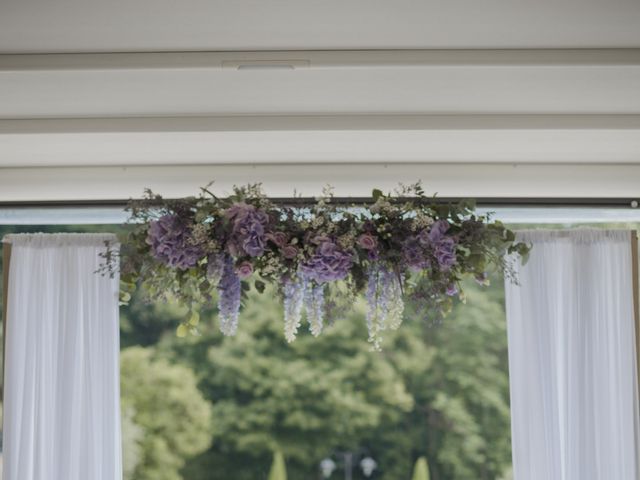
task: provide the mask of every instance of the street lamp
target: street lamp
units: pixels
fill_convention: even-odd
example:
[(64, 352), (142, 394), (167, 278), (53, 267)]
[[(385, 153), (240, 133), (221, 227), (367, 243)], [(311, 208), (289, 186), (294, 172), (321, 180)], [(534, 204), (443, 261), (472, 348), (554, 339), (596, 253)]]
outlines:
[(363, 471), (364, 475), (368, 478), (373, 474), (373, 472), (377, 467), (377, 463), (373, 458), (369, 457), (365, 457), (365, 458), (361, 460), (360, 464), (361, 468)]
[[(354, 453), (350, 452), (338, 452), (334, 454), (342, 457), (342, 462), (339, 462), (344, 465), (345, 480), (352, 480), (354, 461)], [(370, 478), (377, 467), (377, 463), (372, 457), (364, 457), (359, 464), (365, 477)], [(337, 468), (337, 464), (330, 458), (325, 458), (320, 463), (320, 469), (322, 476), (326, 479), (330, 478), (333, 473)], [(356, 458), (360, 456), (360, 454), (355, 454)]]
[(336, 464), (333, 460), (329, 458), (326, 458), (321, 461), (320, 465), (320, 469), (323, 476), (323, 478), (328, 479), (336, 468)]

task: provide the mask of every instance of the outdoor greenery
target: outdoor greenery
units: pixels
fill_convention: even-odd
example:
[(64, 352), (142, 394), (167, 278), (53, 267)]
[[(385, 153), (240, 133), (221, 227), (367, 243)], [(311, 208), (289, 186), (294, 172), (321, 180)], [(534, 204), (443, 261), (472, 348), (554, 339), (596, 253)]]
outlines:
[[(147, 344), (147, 349), (131, 348), (123, 352), (123, 396), (127, 379), (128, 350), (145, 353), (137, 362), (139, 370), (153, 369), (149, 358), (163, 359), (165, 370), (176, 364), (195, 375), (200, 394), (212, 406), (208, 440), (180, 471), (184, 480), (224, 479), (245, 480), (268, 479), (275, 450), (285, 455), (289, 480), (319, 479), (318, 464), (324, 458), (341, 451), (365, 452), (378, 462), (375, 479), (411, 479), (415, 460), (422, 455), (429, 459), (432, 480), (498, 479), (510, 467), (510, 448), (507, 361), (505, 324), (500, 285), (487, 290), (468, 284), (468, 305), (459, 305), (441, 324), (433, 324), (409, 313), (405, 328), (388, 335), (383, 353), (373, 352), (361, 334), (365, 331), (364, 302), (357, 303), (347, 317), (328, 328), (321, 339), (304, 332), (294, 344), (287, 344), (280, 333), (282, 307), (268, 290), (266, 295), (251, 294), (241, 316), (244, 327), (236, 337), (224, 338), (214, 325), (215, 310), (204, 312), (200, 321), (201, 337), (176, 338), (174, 332), (183, 312), (168, 305), (143, 305), (136, 296), (123, 313), (122, 345)], [(174, 388), (165, 382), (161, 385), (149, 379), (145, 392), (159, 422), (172, 422), (196, 430), (206, 423), (184, 416), (184, 407), (157, 405)], [(154, 466), (142, 464), (131, 479), (153, 478)], [(158, 458), (166, 453), (160, 446), (157, 452), (148, 452), (149, 458)], [(149, 318), (159, 319), (151, 328)], [(340, 468), (332, 477), (340, 478)]]
[(207, 448), (210, 442), (211, 406), (197, 389), (195, 376), (189, 368), (178, 364), (172, 364), (163, 358), (155, 359), (153, 349), (138, 347), (131, 347), (121, 352), (121, 387), (122, 409), (140, 433), (133, 442), (133, 448), (124, 451), (129, 478), (139, 480), (178, 480), (182, 478), (179, 472), (189, 458)]

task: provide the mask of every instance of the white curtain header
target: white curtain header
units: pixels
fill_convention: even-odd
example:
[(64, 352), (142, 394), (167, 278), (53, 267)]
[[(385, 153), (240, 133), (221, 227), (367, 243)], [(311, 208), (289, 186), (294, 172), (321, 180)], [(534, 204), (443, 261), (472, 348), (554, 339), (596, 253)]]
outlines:
[(116, 235), (108, 233), (104, 234), (70, 233), (57, 233), (53, 234), (39, 233), (24, 233), (22, 234), (11, 234), (5, 235), (2, 241), (4, 243), (8, 243), (14, 246), (26, 246), (36, 248), (44, 248), (58, 246), (93, 246), (98, 247), (108, 245), (112, 246), (120, 243)]
[(585, 244), (598, 243), (604, 241), (623, 242), (630, 243), (632, 231), (628, 230), (613, 230), (580, 228), (578, 229), (556, 230), (543, 229), (527, 230), (520, 230), (516, 232), (516, 237), (518, 241), (535, 244), (542, 243), (565, 241), (574, 244)]

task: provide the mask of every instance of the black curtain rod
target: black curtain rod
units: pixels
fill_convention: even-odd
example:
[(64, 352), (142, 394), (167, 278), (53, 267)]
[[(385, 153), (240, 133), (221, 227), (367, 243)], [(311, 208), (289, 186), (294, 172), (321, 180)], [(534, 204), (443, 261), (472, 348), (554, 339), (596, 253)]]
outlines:
[[(559, 208), (563, 207), (620, 208), (638, 208), (640, 200), (633, 198), (548, 198), (544, 197), (536, 198), (502, 197), (483, 197), (475, 199), (477, 206), (484, 207), (540, 207)], [(0, 209), (5, 208), (71, 208), (94, 207), (106, 207), (123, 208), (128, 204), (128, 200), (77, 200), (63, 201), (0, 201)], [(294, 206), (312, 205), (316, 200), (312, 197), (275, 197), (270, 199), (276, 204)], [(364, 206), (373, 202), (372, 197), (334, 197), (331, 203), (343, 205), (359, 204)], [(445, 197), (437, 197), (426, 200), (438, 204), (445, 204), (457, 202), (465, 198)]]

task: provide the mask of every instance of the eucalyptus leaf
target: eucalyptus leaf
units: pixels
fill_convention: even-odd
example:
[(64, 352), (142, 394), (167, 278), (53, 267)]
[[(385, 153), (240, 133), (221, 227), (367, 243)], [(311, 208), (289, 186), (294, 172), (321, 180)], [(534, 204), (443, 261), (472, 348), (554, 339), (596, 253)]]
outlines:
[(192, 312), (190, 317), (188, 323), (190, 326), (196, 326), (199, 324), (200, 320), (200, 316), (199, 312), (194, 310)]
[(177, 337), (182, 338), (186, 337), (190, 330), (189, 326), (184, 324), (180, 324), (176, 329), (176, 333)]

